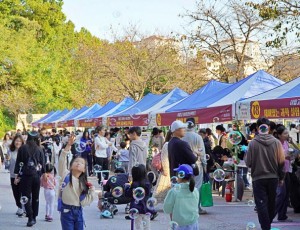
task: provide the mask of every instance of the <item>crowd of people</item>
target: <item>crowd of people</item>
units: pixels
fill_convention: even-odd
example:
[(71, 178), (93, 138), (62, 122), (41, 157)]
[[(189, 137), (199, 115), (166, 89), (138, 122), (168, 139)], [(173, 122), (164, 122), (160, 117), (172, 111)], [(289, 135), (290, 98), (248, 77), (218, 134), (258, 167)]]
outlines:
[[(211, 128), (198, 129), (192, 117), (185, 123), (175, 120), (167, 133), (157, 128), (153, 128), (149, 146), (141, 139), (142, 131), (140, 127), (104, 129), (103, 125), (89, 130), (70, 132), (65, 129), (58, 132), (55, 128), (50, 131), (43, 128), (37, 131), (6, 133), (1, 146), (1, 166), (10, 173), (11, 186), (17, 209), (16, 215), (28, 217), (27, 227), (34, 226), (39, 212), (39, 197), (40, 187), (44, 188), (44, 192), (46, 203), (45, 220), (52, 223), (56, 197), (55, 191), (58, 187), (58, 209), (61, 214), (62, 229), (83, 229), (82, 207), (91, 203), (94, 198), (94, 186), (88, 181), (89, 177), (97, 176), (98, 184), (104, 189), (98, 195), (98, 207), (103, 215), (107, 217), (107, 210), (112, 214), (118, 213), (117, 204), (126, 204), (126, 219), (133, 219), (132, 210), (136, 210), (135, 225), (137, 229), (150, 229), (150, 220), (155, 219), (158, 214), (154, 207), (149, 207), (149, 201), (163, 203), (163, 209), (177, 225), (175, 229), (199, 229), (198, 216), (208, 213), (201, 206), (201, 188), (204, 178), (210, 177), (213, 189), (219, 190), (222, 185), (213, 179), (213, 172), (219, 167), (225, 167), (235, 154), (228, 140), (231, 131), (239, 132), (241, 139), (238, 146), (244, 146), (237, 156), (239, 160), (244, 162), (248, 166), (241, 168), (243, 187), (253, 190), (259, 221), (263, 230), (270, 229), (272, 221), (277, 215), (278, 221), (287, 222), (292, 220), (287, 217), (287, 206), (293, 207), (295, 213), (300, 213), (300, 160), (298, 152), (299, 136), (299, 125), (290, 124), (289, 130), (281, 124), (277, 124), (261, 117), (256, 123), (244, 125), (243, 130), (235, 123), (226, 130), (223, 125), (216, 125), (214, 134)], [(251, 170), (252, 186), (248, 179), (248, 170)], [(177, 187), (172, 179), (176, 177)]]

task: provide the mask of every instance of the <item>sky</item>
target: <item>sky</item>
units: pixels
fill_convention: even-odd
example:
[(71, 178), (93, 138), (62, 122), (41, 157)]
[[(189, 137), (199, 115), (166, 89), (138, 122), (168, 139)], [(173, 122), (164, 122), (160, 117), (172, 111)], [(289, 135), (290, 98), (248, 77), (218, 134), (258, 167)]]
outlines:
[(172, 32), (176, 33), (184, 32), (183, 28), (187, 25), (187, 21), (183, 18), (178, 16), (185, 13), (187, 9), (191, 10), (195, 8), (196, 0), (64, 0), (63, 12), (66, 14), (67, 18), (75, 24), (76, 30), (80, 30), (81, 27), (84, 27), (90, 31), (95, 36), (106, 39), (111, 39), (111, 32), (110, 28), (112, 27), (114, 31), (122, 31), (123, 28), (132, 25), (136, 25), (141, 33), (146, 34), (157, 34), (167, 35)]

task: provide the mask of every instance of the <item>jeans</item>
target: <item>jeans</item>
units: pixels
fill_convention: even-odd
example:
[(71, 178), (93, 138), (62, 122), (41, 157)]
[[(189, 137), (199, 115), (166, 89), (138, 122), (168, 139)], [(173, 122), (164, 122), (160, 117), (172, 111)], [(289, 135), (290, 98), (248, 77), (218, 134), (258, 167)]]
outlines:
[(52, 218), (53, 216), (55, 200), (55, 190), (53, 189), (44, 189), (44, 194), (46, 202), (46, 215)]
[(256, 204), (259, 222), (261, 226), (262, 230), (270, 230), (271, 228), (271, 224), (273, 220), (275, 212), (276, 190), (276, 189), (278, 185), (278, 179), (273, 178), (275, 179), (262, 179), (254, 181), (253, 182), (253, 191), (255, 200), (255, 204)]
[(180, 226), (175, 229), (177, 230), (199, 230), (199, 225), (198, 221), (195, 223), (190, 225), (184, 226)]
[(22, 206), (20, 202), (21, 197), (21, 193), (20, 184), (15, 185), (14, 182), (15, 178), (10, 178), (11, 180), (11, 185), (13, 193), (14, 198), (16, 203), (16, 206), (21, 209), (22, 209)]
[(29, 221), (30, 221), (38, 216), (39, 208), (39, 202), (40, 182), (40, 178), (39, 174), (35, 174), (37, 175), (29, 176), (22, 176), (20, 184), (22, 196), (26, 196), (28, 198), (28, 202), (25, 205), (25, 209), (28, 216)]
[(277, 213), (278, 215), (278, 220), (285, 220), (288, 218), (286, 214), (287, 214), (287, 210), (289, 202), (289, 192), (290, 180), (289, 173), (286, 173), (284, 183), (282, 186), (278, 186), (277, 189), (276, 204), (276, 208), (274, 216), (274, 219)]
[(82, 208), (80, 207), (72, 208), (71, 206), (67, 206), (63, 204), (62, 208), (61, 217), (61, 222), (62, 230), (83, 230), (84, 228), (84, 223), (83, 219)]
[(248, 187), (250, 185), (248, 180), (247, 177), (248, 172), (248, 168), (244, 168), (244, 166), (241, 171), (243, 179), (245, 186), (246, 187)]
[[(203, 182), (204, 171), (203, 168), (202, 164), (197, 162), (199, 169), (199, 175), (194, 177), (195, 181), (195, 187), (198, 189), (199, 193), (199, 197), (201, 197), (201, 189)], [(201, 201), (199, 198), (199, 208), (201, 208)]]

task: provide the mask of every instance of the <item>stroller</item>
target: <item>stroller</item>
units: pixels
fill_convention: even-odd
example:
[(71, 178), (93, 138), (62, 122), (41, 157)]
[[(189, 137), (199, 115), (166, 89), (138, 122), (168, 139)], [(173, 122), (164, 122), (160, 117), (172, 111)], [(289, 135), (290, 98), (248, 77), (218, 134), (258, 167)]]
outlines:
[(125, 197), (124, 193), (118, 197), (114, 197), (113, 194), (113, 189), (117, 187), (121, 187), (124, 192), (125, 188), (125, 184), (128, 183), (128, 174), (124, 173), (126, 171), (122, 168), (117, 168), (115, 171), (115, 176), (111, 177), (106, 181), (101, 181), (100, 185), (102, 188), (102, 193), (105, 192), (104, 196), (101, 200), (101, 213), (100, 218), (113, 218), (113, 216), (117, 214), (118, 210), (117, 205), (123, 204), (127, 204), (126, 208), (125, 209), (125, 213), (128, 215), (130, 207), (129, 209), (130, 198)]

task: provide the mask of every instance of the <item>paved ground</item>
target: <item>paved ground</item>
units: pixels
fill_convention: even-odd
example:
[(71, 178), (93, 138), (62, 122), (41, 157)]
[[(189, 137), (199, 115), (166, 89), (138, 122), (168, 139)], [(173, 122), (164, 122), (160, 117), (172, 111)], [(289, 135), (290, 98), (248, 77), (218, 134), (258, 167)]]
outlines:
[[(233, 203), (227, 203), (217, 195), (214, 195), (215, 207), (206, 208), (209, 214), (199, 217), (200, 230), (239, 230), (246, 229), (247, 222), (254, 222), (258, 226), (257, 214), (253, 210), (254, 206), (249, 206), (246, 199), (251, 199), (251, 192), (247, 192), (245, 198), (245, 202)], [(16, 210), (9, 182), (9, 173), (0, 172), (0, 203), (1, 207), (0, 214), (0, 230), (14, 229), (24, 229), (27, 219), (25, 218), (18, 218), (15, 214)], [(84, 208), (84, 213), (86, 224), (86, 230), (93, 230), (99, 229), (106, 230), (123, 230), (130, 229), (130, 221), (124, 219), (124, 206), (120, 206), (119, 213), (113, 220), (101, 219), (99, 217), (99, 213), (96, 208), (97, 201), (94, 201), (91, 206)], [(37, 220), (37, 224), (31, 229), (40, 230), (56, 230), (61, 229), (58, 212), (55, 213), (54, 218), (54, 222), (50, 223), (44, 221), (43, 218), (45, 214), (45, 203), (43, 195), (43, 191), (40, 194), (40, 214)], [(167, 230), (170, 221), (167, 215), (165, 215), (160, 209), (159, 214), (156, 220), (151, 222), (151, 229), (160, 230)], [(300, 214), (294, 215), (290, 208), (287, 215), (295, 221), (289, 225), (276, 223), (273, 226), (282, 230), (287, 229), (293, 230), (300, 229)], [(96, 180), (91, 177), (92, 182)]]

